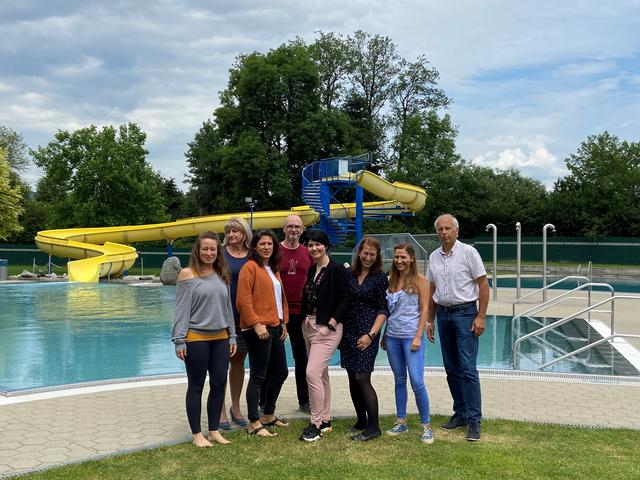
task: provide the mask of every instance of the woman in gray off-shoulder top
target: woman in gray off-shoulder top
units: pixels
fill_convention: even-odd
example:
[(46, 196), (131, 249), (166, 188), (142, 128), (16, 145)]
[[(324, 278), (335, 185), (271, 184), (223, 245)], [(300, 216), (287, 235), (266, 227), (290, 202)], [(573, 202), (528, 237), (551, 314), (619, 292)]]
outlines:
[[(193, 436), (193, 443), (199, 447), (212, 447), (211, 441), (221, 444), (231, 443), (219, 433), (220, 411), (223, 403), (226, 380), (230, 357), (236, 353), (236, 333), (230, 297), (229, 274), (221, 251), (222, 245), (216, 233), (206, 232), (199, 236), (192, 249), (188, 267), (179, 273), (176, 295), (176, 307), (172, 337), (177, 357), (185, 362), (188, 381), (186, 400), (187, 417)], [(209, 374), (210, 390), (207, 409), (209, 435), (207, 440), (201, 432), (201, 403), (203, 388), (207, 373)]]

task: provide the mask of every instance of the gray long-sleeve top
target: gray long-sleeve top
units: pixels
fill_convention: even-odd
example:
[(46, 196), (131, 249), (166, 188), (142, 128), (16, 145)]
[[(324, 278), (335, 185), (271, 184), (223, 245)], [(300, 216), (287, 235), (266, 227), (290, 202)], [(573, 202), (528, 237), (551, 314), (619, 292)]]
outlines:
[(236, 344), (236, 335), (230, 296), (229, 286), (222, 281), (216, 273), (207, 276), (190, 278), (177, 283), (176, 298), (176, 306), (172, 336), (172, 340), (175, 345), (176, 351), (186, 350), (186, 335), (189, 330), (200, 333), (209, 334), (214, 334), (227, 329), (230, 344)]

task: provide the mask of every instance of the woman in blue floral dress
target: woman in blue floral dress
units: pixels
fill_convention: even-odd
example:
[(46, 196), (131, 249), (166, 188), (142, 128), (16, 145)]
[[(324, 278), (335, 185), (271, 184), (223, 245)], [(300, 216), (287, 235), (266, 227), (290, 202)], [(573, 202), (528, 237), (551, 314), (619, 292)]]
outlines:
[(368, 441), (381, 435), (378, 418), (378, 400), (377, 395), (371, 383), (371, 377), (379, 347), (379, 334), (388, 314), (386, 295), (388, 284), (387, 276), (382, 270), (382, 260), (379, 241), (372, 237), (364, 237), (359, 245), (358, 252), (351, 271), (350, 286), (350, 305), (349, 320), (345, 322), (342, 340), (340, 345), (341, 357), (341, 365), (348, 373), (350, 392), (357, 416), (357, 423), (351, 428), (354, 433), (351, 438), (356, 441)]

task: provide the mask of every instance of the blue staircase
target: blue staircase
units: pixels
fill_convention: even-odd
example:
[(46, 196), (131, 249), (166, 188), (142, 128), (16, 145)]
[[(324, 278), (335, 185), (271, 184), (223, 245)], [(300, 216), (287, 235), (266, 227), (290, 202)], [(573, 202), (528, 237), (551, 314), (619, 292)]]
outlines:
[[(413, 215), (398, 207), (388, 207), (372, 208), (370, 212), (364, 209), (362, 203), (363, 188), (357, 184), (358, 172), (364, 171), (371, 161), (370, 153), (354, 157), (339, 157), (320, 160), (307, 165), (302, 172), (302, 198), (304, 203), (320, 214), (320, 228), (327, 233), (332, 244), (337, 245), (345, 242), (350, 233), (356, 233), (356, 242), (362, 234), (362, 218), (385, 220), (394, 215)], [(356, 209), (355, 222), (347, 215), (338, 215), (341, 202), (337, 200), (335, 195), (340, 189), (356, 186)], [(330, 204), (334, 204), (334, 216), (331, 215)]]
[(335, 193), (342, 188), (356, 184), (355, 178), (349, 178), (341, 173), (354, 173), (365, 168), (362, 160), (355, 161), (350, 157), (341, 157), (315, 161), (304, 168), (302, 172), (302, 196), (304, 203), (312, 208), (320, 214), (320, 228), (326, 232), (332, 244), (337, 245), (345, 242), (349, 233), (356, 232), (356, 226), (354, 221), (348, 218), (335, 218), (331, 216), (330, 203), (341, 204), (335, 197)]

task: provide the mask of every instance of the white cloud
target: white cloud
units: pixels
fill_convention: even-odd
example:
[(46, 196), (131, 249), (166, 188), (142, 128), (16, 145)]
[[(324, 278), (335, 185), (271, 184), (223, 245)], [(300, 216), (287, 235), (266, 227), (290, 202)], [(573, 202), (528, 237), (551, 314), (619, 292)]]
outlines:
[(640, 116), (639, 74), (640, 38), (636, 32), (640, 17), (638, 1), (616, 0), (515, 2), (504, 0), (442, 2), (434, 0), (311, 0), (307, 2), (273, 0), (268, 4), (250, 0), (222, 0), (211, 3), (185, 0), (166, 0), (149, 5), (114, 0), (90, 2), (68, 0), (64, 2), (26, 1), (3, 5), (0, 26), (6, 40), (0, 47), (0, 123), (20, 131), (31, 148), (49, 142), (56, 130), (135, 121), (148, 133), (149, 160), (164, 173), (181, 181), (186, 168), (183, 154), (202, 122), (211, 116), (236, 54), (268, 50), (299, 36), (311, 42), (319, 30), (349, 34), (358, 29), (391, 37), (402, 55), (411, 59), (425, 53), (441, 74), (441, 85), (454, 101), (450, 112), (459, 129), (458, 148), (465, 158), (497, 168), (518, 168), (548, 184), (565, 173), (563, 161), (587, 136), (607, 129), (625, 139), (637, 140), (637, 120)]
[(543, 144), (537, 144), (532, 146), (509, 148), (499, 151), (488, 151), (484, 154), (476, 156), (472, 162), (499, 169), (521, 169), (525, 167), (532, 167), (555, 170), (557, 167), (557, 157), (550, 152)]
[(498, 147), (509, 147), (493, 150), (489, 150), (474, 157), (471, 161), (476, 164), (502, 170), (513, 169), (519, 170), (525, 175), (539, 179), (550, 188), (558, 177), (564, 176), (567, 172), (557, 157), (547, 147), (541, 139), (519, 139), (512, 137), (498, 137), (487, 142), (488, 145), (494, 145)]
[(77, 77), (88, 74), (94, 73), (100, 70), (104, 63), (99, 59), (91, 56), (87, 56), (78, 63), (64, 64), (65, 65), (55, 66), (52, 70), (52, 74), (63, 77)]

